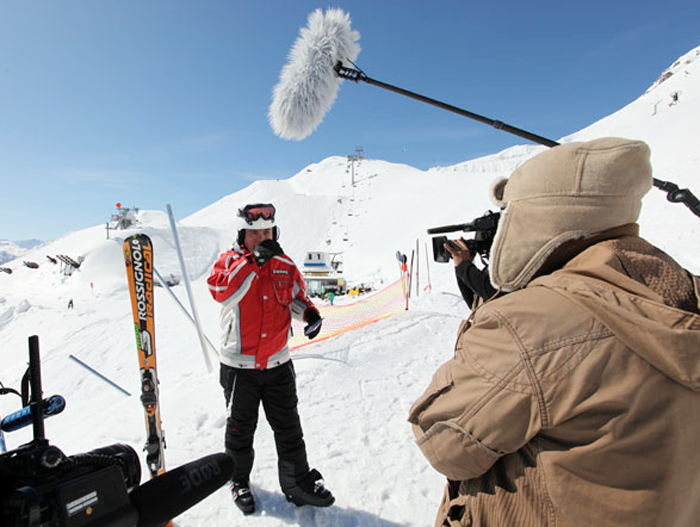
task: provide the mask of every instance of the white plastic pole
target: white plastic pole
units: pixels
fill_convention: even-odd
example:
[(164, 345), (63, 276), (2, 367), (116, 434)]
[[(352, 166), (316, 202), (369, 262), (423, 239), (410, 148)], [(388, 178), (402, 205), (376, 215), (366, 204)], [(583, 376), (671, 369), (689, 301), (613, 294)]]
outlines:
[[(197, 327), (196, 322), (184, 305), (183, 305), (167, 283), (166, 281), (160, 274), (154, 266), (153, 270), (155, 275), (165, 289), (172, 297), (176, 302), (177, 304), (192, 323), (196, 329)], [(211, 350), (218, 356), (218, 350), (212, 343), (204, 333), (204, 337)]]
[(430, 266), (429, 262), (428, 249), (427, 243), (423, 246), (425, 247), (426, 261), (427, 276), (428, 286), (428, 291), (430, 292), (432, 291), (432, 287), (430, 277), (429, 266)]
[(416, 239), (416, 246), (415, 250), (416, 260), (416, 269), (415, 273), (416, 281), (416, 296), (419, 296), (420, 292), (419, 269), (420, 252), (419, 249), (419, 241), (420, 240)]
[(177, 253), (179, 260), (187, 293), (190, 303), (195, 324), (199, 338), (207, 370), (210, 374), (212, 371), (212, 366), (205, 341), (204, 335), (190, 286), (189, 278), (180, 245), (174, 217), (170, 204), (166, 204), (168, 215)]

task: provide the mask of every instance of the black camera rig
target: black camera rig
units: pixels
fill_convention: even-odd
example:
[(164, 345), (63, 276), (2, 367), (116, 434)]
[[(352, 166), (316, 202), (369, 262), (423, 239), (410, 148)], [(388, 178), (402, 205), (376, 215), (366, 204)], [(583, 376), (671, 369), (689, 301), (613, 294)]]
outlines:
[[(500, 217), (500, 213), (489, 211), (483, 215), (468, 223), (444, 226), (433, 228), (427, 230), (427, 234), (437, 234), (454, 232), (458, 231), (469, 232), (474, 232), (474, 238), (462, 239), (473, 256), (479, 255), (483, 263), (488, 261), (489, 255)], [(432, 238), (432, 243), (434, 260), (441, 263), (448, 262), (451, 257), (451, 255), (444, 246), (446, 244), (454, 244), (454, 242), (448, 240), (447, 236), (437, 236)]]
[[(25, 376), (31, 388), (31, 399), (23, 388), (23, 405), (30, 407), (34, 437), (33, 441), (0, 455), (0, 524), (10, 526), (42, 527), (47, 526), (76, 527), (103, 525), (132, 527), (138, 524), (138, 513), (131, 504), (128, 493), (139, 486), (141, 471), (138, 455), (131, 446), (116, 444), (73, 456), (67, 456), (58, 448), (49, 444), (44, 432), (44, 417), (46, 408), (56, 396), (46, 400), (42, 399), (42, 393), (38, 337), (33, 335), (29, 340), (29, 367)], [(19, 393), (5, 388), (4, 393)], [(17, 429), (8, 427), (5, 431)]]
[[(230, 480), (233, 470), (233, 459), (226, 453), (211, 454), (159, 475), (140, 485), (141, 469), (137, 452), (130, 445), (116, 444), (69, 457), (56, 447), (50, 445), (44, 434), (44, 416), (59, 413), (55, 405), (57, 396), (42, 400), (42, 393), (38, 338), (32, 335), (29, 339), (29, 367), (23, 379), (22, 395), (26, 407), (2, 421), (4, 431), (15, 430), (29, 424), (25, 408), (29, 406), (34, 435), (33, 441), (16, 449), (0, 455), (0, 526), (11, 527), (163, 527), (173, 518), (196, 504)], [(0, 384), (0, 393), (20, 393), (10, 388), (6, 388)]]

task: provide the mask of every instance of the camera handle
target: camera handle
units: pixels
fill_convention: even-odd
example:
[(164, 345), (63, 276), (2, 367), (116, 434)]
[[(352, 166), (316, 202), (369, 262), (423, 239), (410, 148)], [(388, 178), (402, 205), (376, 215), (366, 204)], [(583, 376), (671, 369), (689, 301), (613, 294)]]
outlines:
[(32, 419), (34, 439), (34, 444), (47, 444), (48, 442), (45, 437), (43, 399), (41, 374), (40, 363), (39, 340), (37, 335), (29, 336), (29, 368), (31, 392), (30, 406), (32, 415)]

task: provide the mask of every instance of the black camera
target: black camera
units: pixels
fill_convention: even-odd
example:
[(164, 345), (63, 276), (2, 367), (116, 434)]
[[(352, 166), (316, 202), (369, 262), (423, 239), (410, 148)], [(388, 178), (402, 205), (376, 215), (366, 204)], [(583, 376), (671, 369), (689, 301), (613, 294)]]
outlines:
[(128, 493), (138, 486), (141, 476), (141, 469), (137, 453), (129, 445), (117, 444), (72, 456), (65, 456), (61, 450), (45, 441), (35, 441), (0, 456), (0, 524), (11, 526), (54, 526), (77, 527), (95, 525), (108, 525), (132, 527), (138, 524), (138, 515), (131, 503)]
[(108, 525), (132, 527), (138, 523), (138, 514), (131, 504), (128, 493), (138, 486), (141, 478), (141, 468), (137, 453), (128, 445), (116, 444), (68, 457), (57, 447), (50, 445), (44, 434), (44, 416), (57, 413), (52, 402), (59, 399), (65, 403), (60, 396), (42, 399), (38, 336), (29, 338), (30, 364), (22, 383), (22, 394), (10, 389), (4, 389), (3, 393), (15, 392), (22, 397), (23, 410), (17, 413), (20, 418), (3, 420), (3, 429), (7, 431), (19, 428), (18, 421), (29, 422), (25, 417), (29, 408), (34, 431), (34, 440), (16, 449), (0, 455), (0, 524), (10, 526), (42, 527), (46, 526), (79, 527), (94, 525)]
[(38, 337), (32, 335), (29, 339), (29, 367), (22, 381), (22, 393), (0, 385), (1, 393), (15, 393), (22, 396), (24, 408), (8, 419), (3, 420), (3, 430), (14, 430), (30, 422), (25, 416), (30, 412), (34, 438), (30, 443), (0, 455), (0, 526), (11, 527), (162, 527), (171, 519), (194, 505), (229, 481), (233, 471), (233, 461), (226, 453), (212, 454), (159, 475), (140, 486), (141, 467), (137, 453), (130, 445), (116, 444), (68, 457), (58, 448), (50, 445), (44, 434), (44, 417), (60, 412), (51, 403), (57, 396), (42, 400)]
[[(479, 255), (483, 261), (488, 261), (489, 254), (498, 225), (501, 213), (489, 211), (488, 212), (469, 223), (432, 228), (427, 230), (427, 234), (435, 234), (459, 231), (470, 232), (474, 232), (474, 238), (466, 239), (462, 239), (473, 256)], [(432, 238), (433, 255), (436, 262), (443, 263), (447, 262), (451, 259), (451, 255), (444, 246), (446, 243), (451, 245), (456, 248), (455, 242), (450, 240), (445, 236), (437, 236)]]

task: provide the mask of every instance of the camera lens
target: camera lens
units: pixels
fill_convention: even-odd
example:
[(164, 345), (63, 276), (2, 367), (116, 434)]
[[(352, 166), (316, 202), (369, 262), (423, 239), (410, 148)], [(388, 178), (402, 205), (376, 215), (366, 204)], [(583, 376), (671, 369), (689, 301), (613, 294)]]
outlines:
[(449, 261), (451, 257), (450, 253), (445, 249), (444, 245), (448, 240), (446, 236), (438, 236), (433, 238), (432, 239), (432, 244), (434, 260), (440, 263), (444, 263)]

